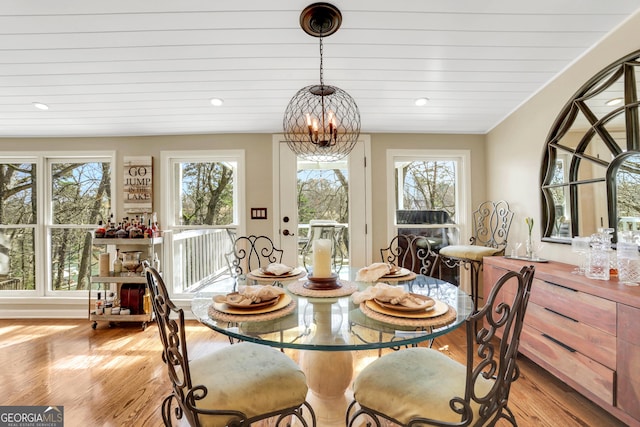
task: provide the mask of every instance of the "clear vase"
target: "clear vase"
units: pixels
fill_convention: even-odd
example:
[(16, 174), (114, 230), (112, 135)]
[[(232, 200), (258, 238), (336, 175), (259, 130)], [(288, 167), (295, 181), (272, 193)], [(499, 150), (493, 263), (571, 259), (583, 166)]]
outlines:
[(527, 258), (531, 259), (534, 258), (534, 252), (532, 239), (530, 235), (529, 236), (526, 241), (525, 245), (526, 257)]

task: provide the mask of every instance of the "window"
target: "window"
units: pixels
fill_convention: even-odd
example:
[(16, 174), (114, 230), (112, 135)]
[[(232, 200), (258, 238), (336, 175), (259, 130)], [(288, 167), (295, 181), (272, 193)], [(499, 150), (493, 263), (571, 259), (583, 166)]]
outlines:
[(65, 291), (88, 290), (91, 267), (97, 263), (92, 248), (90, 231), (94, 230), (99, 221), (107, 222), (112, 211), (111, 198), (111, 162), (98, 160), (73, 159), (49, 159), (50, 193), (50, 219), (47, 225), (47, 237), (50, 244), (50, 281), (50, 291)]
[(113, 156), (100, 154), (92, 157), (65, 157), (27, 156), (20, 158), (1, 155), (0, 173), (0, 291), (16, 294), (39, 295), (69, 295), (69, 292), (88, 290), (91, 269), (97, 262), (93, 253), (89, 232), (95, 228), (98, 220), (106, 219), (114, 208), (111, 204)]
[(244, 152), (240, 150), (190, 153), (186, 152), (166, 152), (162, 154), (162, 163), (168, 177), (169, 199), (173, 202), (164, 204), (167, 211), (164, 216), (171, 220), (167, 228), (172, 231), (172, 251), (173, 261), (164, 271), (172, 278), (172, 291), (173, 295), (190, 294), (213, 281), (226, 271), (228, 266), (225, 255), (231, 251), (231, 243), (242, 220), (240, 214), (243, 204), (238, 195), (244, 194), (243, 174)]
[(35, 241), (36, 221), (38, 210), (36, 202), (36, 163), (32, 160), (16, 160), (0, 163), (0, 291), (32, 291), (36, 289), (35, 257), (36, 239)]
[(466, 224), (468, 200), (463, 195), (469, 195), (466, 168), (469, 163), (469, 152), (437, 152), (429, 150), (408, 151), (404, 150), (390, 150), (388, 154), (389, 176), (393, 178), (393, 189), (388, 192), (394, 196), (395, 208), (388, 217), (393, 218), (389, 239), (396, 234), (413, 234), (428, 236), (433, 248), (436, 252), (442, 247), (457, 243), (462, 228)]

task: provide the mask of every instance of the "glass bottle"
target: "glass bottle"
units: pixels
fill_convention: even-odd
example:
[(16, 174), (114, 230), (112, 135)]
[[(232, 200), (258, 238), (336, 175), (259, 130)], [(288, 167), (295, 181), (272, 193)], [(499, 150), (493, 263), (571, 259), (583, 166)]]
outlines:
[(94, 233), (94, 237), (97, 238), (104, 238), (105, 236), (106, 230), (103, 224), (102, 220), (99, 220), (98, 225)]
[(123, 266), (122, 265), (122, 261), (120, 257), (120, 253), (118, 248), (116, 254), (116, 255), (113, 266), (113, 270), (115, 275), (119, 275), (122, 271)]
[(129, 228), (129, 238), (142, 238), (143, 236), (142, 230), (139, 228), (137, 220), (134, 220)]
[(116, 237), (119, 238), (128, 238), (128, 233), (124, 228), (122, 223), (119, 223), (118, 227), (116, 231)]
[(115, 238), (116, 236), (116, 230), (115, 225), (113, 222), (109, 222), (105, 233), (105, 237), (110, 238)]

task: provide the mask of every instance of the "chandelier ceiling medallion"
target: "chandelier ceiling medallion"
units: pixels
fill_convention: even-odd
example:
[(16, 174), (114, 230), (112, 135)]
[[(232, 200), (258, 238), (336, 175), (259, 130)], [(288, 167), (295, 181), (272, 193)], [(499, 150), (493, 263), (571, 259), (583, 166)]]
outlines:
[(321, 162), (337, 161), (348, 155), (356, 144), (360, 131), (360, 113), (354, 99), (345, 91), (337, 87), (323, 84), (323, 38), (337, 32), (342, 22), (341, 11), (329, 3), (314, 3), (305, 8), (300, 15), (300, 25), (307, 34), (319, 38), (320, 54), (320, 85), (310, 85), (299, 90), (290, 101), (285, 111), (283, 125), (285, 140), (292, 151), (299, 157), (307, 160)]

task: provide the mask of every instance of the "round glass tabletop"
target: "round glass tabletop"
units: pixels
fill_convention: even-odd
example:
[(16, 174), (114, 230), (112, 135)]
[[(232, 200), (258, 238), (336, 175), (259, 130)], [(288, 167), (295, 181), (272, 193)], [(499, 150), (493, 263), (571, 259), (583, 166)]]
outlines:
[[(430, 297), (439, 302), (438, 311), (431, 316), (409, 312), (388, 312), (375, 305), (367, 304), (363, 307), (353, 303), (351, 296), (302, 296), (292, 292), (285, 281), (286, 300), (272, 311), (263, 309), (254, 315), (249, 312), (237, 315), (213, 311), (214, 297), (226, 292), (207, 291), (196, 294), (192, 302), (192, 311), (199, 321), (217, 332), (239, 340), (253, 342), (274, 347), (304, 350), (343, 351), (405, 346), (433, 339), (454, 330), (464, 322), (474, 310), (470, 296), (453, 284), (431, 277), (419, 275), (412, 280), (391, 282), (397, 286), (402, 286), (409, 292)], [(351, 281), (345, 282), (361, 291), (373, 284)]]

